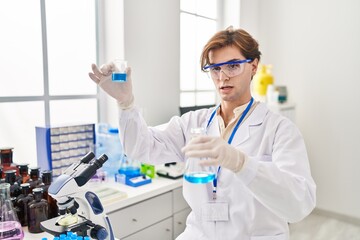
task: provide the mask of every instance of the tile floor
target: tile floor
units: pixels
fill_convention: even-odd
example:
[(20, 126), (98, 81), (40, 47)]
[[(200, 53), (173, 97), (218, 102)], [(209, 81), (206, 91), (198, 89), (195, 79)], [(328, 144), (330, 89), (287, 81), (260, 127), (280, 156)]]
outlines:
[(360, 240), (360, 226), (331, 218), (325, 217), (315, 213), (313, 213), (299, 223), (290, 224), (290, 240)]

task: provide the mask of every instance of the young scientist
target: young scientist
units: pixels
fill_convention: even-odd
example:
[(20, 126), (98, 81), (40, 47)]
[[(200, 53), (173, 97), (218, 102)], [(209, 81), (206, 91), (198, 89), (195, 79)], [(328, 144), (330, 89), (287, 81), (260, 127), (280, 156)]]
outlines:
[[(131, 69), (127, 68), (128, 80), (124, 83), (113, 83), (110, 77), (115, 67), (113, 63), (105, 64), (99, 69), (94, 63), (92, 67), (93, 73), (89, 73), (90, 78), (98, 84), (101, 88), (118, 101), (119, 109), (119, 124), (123, 146), (128, 156), (142, 162), (158, 163), (171, 162), (183, 162), (189, 157), (205, 158), (203, 165), (211, 165), (218, 169), (215, 181), (204, 184), (193, 184), (184, 180), (183, 185), (183, 195), (192, 210), (187, 219), (186, 230), (176, 239), (183, 240), (221, 239), (230, 240), (289, 240), (288, 224), (300, 221), (313, 210), (316, 200), (316, 186), (311, 175), (306, 148), (301, 134), (295, 125), (286, 118), (270, 111), (265, 104), (253, 100), (250, 90), (250, 83), (257, 69), (261, 54), (258, 48), (258, 43), (246, 31), (230, 27), (215, 34), (204, 47), (201, 56), (201, 66), (203, 71), (209, 72), (221, 100), (219, 106), (186, 113), (180, 117), (173, 117), (163, 130), (148, 126), (135, 105), (132, 91)], [(191, 138), (190, 129), (197, 127), (206, 127), (206, 136)]]

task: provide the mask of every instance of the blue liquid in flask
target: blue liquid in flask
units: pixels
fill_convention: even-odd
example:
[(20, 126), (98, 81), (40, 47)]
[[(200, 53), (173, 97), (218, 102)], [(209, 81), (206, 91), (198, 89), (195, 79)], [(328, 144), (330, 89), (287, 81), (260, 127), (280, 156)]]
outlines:
[(202, 172), (193, 172), (191, 173), (185, 174), (184, 177), (188, 182), (196, 184), (205, 184), (213, 181), (215, 177), (215, 175), (214, 173)]
[(125, 82), (126, 80), (126, 78), (127, 74), (125, 73), (112, 73), (112, 81), (119, 82)]

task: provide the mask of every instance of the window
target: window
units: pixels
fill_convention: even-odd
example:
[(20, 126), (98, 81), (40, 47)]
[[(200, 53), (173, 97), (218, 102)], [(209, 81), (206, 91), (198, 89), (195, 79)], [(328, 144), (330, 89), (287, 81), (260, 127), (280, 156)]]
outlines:
[(97, 87), (89, 78), (90, 64), (96, 62), (96, 1), (82, 0), (75, 1), (69, 0), (56, 1), (2, 0), (0, 4), (0, 27), (3, 33), (0, 40), (0, 64), (1, 68), (0, 87), (0, 147), (14, 147), (14, 163), (28, 163), (32, 165), (37, 165), (35, 126), (41, 126), (48, 124), (96, 123), (98, 119)]
[(200, 64), (200, 55), (203, 47), (211, 36), (216, 32), (218, 23), (217, 0), (181, 0), (180, 25), (180, 59), (180, 107), (216, 104), (216, 92), (215, 92), (212, 80), (206, 74), (201, 71)]

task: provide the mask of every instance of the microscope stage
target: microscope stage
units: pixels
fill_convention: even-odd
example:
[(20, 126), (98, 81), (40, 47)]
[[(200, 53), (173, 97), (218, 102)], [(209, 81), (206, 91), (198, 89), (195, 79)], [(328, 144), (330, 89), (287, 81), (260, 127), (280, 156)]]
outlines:
[(40, 223), (41, 229), (55, 236), (59, 236), (60, 234), (65, 233), (69, 231), (77, 231), (82, 230), (80, 231), (85, 231), (89, 229), (88, 225), (92, 222), (80, 215), (77, 215), (78, 218), (77, 222), (66, 226), (62, 226), (58, 224), (59, 221), (62, 216), (54, 218), (44, 221)]

